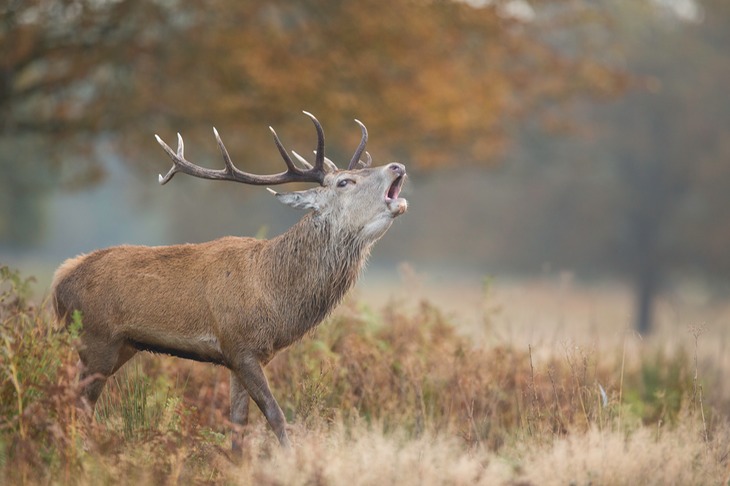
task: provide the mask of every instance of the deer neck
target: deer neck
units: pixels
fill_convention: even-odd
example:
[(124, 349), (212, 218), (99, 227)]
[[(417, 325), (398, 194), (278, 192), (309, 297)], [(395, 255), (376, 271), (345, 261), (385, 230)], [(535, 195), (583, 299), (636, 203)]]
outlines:
[(294, 226), (285, 233), (271, 240), (268, 248), (267, 263), (272, 279), (271, 289), (280, 310), (281, 318), (293, 332), (292, 338), (297, 339), (324, 319), (356, 281), (369, 254), (372, 242), (363, 241), (356, 232), (343, 231), (326, 218), (311, 213), (306, 215)]

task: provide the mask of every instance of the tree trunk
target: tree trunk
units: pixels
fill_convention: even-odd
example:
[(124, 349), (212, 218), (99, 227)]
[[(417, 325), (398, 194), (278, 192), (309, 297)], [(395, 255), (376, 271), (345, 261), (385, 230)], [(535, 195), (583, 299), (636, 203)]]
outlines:
[(659, 285), (658, 272), (654, 265), (650, 264), (641, 266), (637, 271), (635, 283), (635, 318), (634, 325), (636, 330), (642, 335), (647, 335), (653, 330), (654, 308), (655, 301), (658, 293)]
[(665, 211), (669, 205), (661, 204), (656, 201), (665, 191), (656, 191), (656, 185), (650, 189), (645, 189), (639, 201), (640, 203), (631, 218), (631, 235), (633, 251), (632, 266), (634, 284), (635, 304), (634, 325), (636, 330), (642, 335), (646, 335), (653, 331), (654, 306), (657, 295), (661, 288), (662, 266), (660, 235), (665, 219)]

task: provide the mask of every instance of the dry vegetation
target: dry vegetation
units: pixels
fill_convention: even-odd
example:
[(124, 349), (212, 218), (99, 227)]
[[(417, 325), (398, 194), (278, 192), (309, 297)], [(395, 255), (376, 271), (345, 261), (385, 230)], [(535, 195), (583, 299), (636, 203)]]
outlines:
[[(730, 443), (729, 400), (722, 380), (724, 361), (704, 351), (706, 342), (718, 340), (698, 328), (642, 340), (628, 333), (596, 344), (541, 343), (525, 346), (508, 339), (467, 337), (456, 330), (454, 321), (426, 302), (407, 312), (394, 304), (376, 313), (351, 300), (309, 337), (275, 359), (268, 368), (272, 388), (291, 424), (292, 452), (281, 451), (257, 409), (247, 430), (244, 457), (238, 464), (230, 460), (227, 431), (228, 381), (225, 369), (164, 357), (141, 356), (125, 367), (102, 395), (94, 424), (86, 423), (76, 411), (75, 355), (73, 345), (75, 332), (58, 332), (46, 309), (29, 304), (25, 280), (3, 267), (0, 291), (0, 467), (5, 484), (99, 484), (124, 482), (142, 484), (520, 484), (728, 484)], [(495, 326), (486, 314), (484, 327)]]

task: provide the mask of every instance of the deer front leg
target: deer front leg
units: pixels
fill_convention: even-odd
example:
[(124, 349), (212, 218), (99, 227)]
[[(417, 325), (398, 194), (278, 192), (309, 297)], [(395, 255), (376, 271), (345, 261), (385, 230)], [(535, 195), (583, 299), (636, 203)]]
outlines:
[(282, 446), (288, 449), (291, 445), (286, 431), (286, 420), (282, 411), (271, 392), (260, 362), (254, 356), (246, 356), (238, 361), (236, 368), (233, 372), (243, 385), (248, 394), (258, 406), (266, 418), (273, 430)]
[(232, 435), (232, 450), (235, 455), (240, 455), (242, 446), (243, 431), (242, 428), (248, 423), (249, 403), (249, 395), (243, 383), (237, 377), (235, 372), (231, 371), (230, 376), (230, 420), (234, 425), (234, 429)]

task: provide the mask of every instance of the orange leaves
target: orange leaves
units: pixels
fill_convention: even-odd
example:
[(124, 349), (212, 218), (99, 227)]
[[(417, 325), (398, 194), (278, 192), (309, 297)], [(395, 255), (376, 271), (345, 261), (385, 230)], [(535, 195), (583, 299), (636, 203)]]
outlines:
[[(254, 170), (272, 155), (265, 128), (272, 123), (282, 127), (303, 108), (317, 113), (323, 122), (333, 155), (348, 154), (358, 133), (351, 130), (353, 117), (365, 121), (373, 135), (371, 143), (376, 162), (399, 159), (415, 169), (489, 162), (501, 153), (510, 137), (509, 128), (521, 118), (533, 117), (546, 103), (559, 103), (567, 97), (610, 93), (616, 88), (611, 71), (591, 61), (569, 62), (549, 44), (551, 27), (580, 36), (580, 27), (596, 19), (576, 14), (559, 0), (535, 3), (532, 15), (509, 15), (503, 4), (490, 2), (476, 7), (468, 2), (443, 1), (373, 0), (354, 2), (247, 2), (220, 0), (207, 4), (183, 0), (173, 8), (125, 0), (104, 11), (92, 8), (81, 10), (77, 30), (35, 41), (33, 65), (42, 67), (50, 55), (67, 63), (70, 73), (39, 93), (30, 106), (15, 90), (0, 94), (11, 103), (25, 106), (38, 131), (52, 123), (59, 130), (104, 130), (123, 135), (138, 152), (151, 149), (149, 134), (163, 131), (165, 123), (176, 130), (189, 127), (193, 139), (208, 135), (213, 123), (226, 132), (241, 133), (248, 139), (230, 143), (235, 158)], [(27, 42), (18, 42), (15, 51), (28, 52)], [(56, 105), (59, 93), (66, 93), (65, 104)], [(86, 44), (95, 36), (100, 38), (91, 47)], [(62, 107), (50, 112), (42, 111), (49, 106)], [(11, 34), (23, 32), (19, 23)]]

